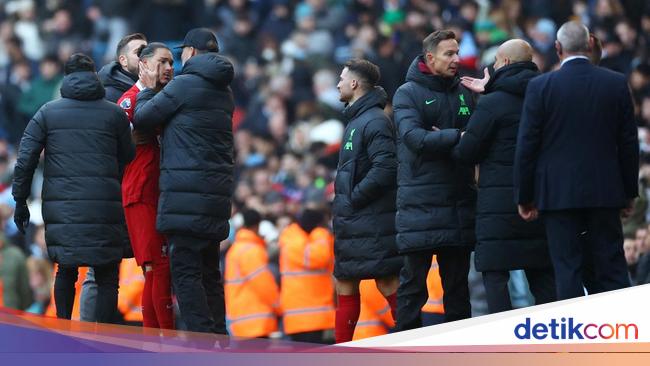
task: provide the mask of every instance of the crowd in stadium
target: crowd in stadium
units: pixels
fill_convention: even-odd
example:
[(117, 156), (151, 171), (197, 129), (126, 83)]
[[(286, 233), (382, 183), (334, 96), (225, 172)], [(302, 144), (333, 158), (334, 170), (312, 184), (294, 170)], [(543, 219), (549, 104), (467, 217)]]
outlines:
[[(234, 98), (232, 125), (234, 145), (234, 177), (230, 231), (221, 245), (221, 270), (228, 269), (228, 260), (236, 261), (237, 240), (263, 240), (270, 271), (264, 289), (274, 300), (287, 302), (283, 290), (292, 286), (279, 276), (285, 265), (279, 259), (284, 241), (307, 232), (317, 237), (304, 239), (334, 241), (330, 225), (335, 194), (334, 183), (347, 121), (337, 85), (345, 62), (355, 58), (370, 60), (382, 70), (378, 84), (387, 92), (387, 113), (392, 116), (391, 100), (404, 81), (412, 60), (422, 53), (422, 40), (437, 29), (453, 30), (459, 43), (460, 76), (483, 77), (483, 69), (493, 63), (499, 45), (512, 38), (525, 39), (533, 48), (532, 60), (543, 73), (560, 68), (555, 46), (556, 34), (562, 23), (573, 19), (584, 23), (603, 46), (600, 66), (626, 75), (631, 91), (640, 147), (639, 196), (631, 216), (624, 220), (624, 252), (632, 285), (650, 283), (650, 209), (647, 198), (650, 193), (650, 3), (643, 0), (567, 0), (563, 1), (475, 0), (157, 0), (130, 1), (120, 0), (0, 0), (0, 269), (0, 305), (39, 314), (55, 315), (53, 292), (54, 266), (48, 256), (40, 199), (43, 180), (43, 158), (36, 171), (28, 201), (32, 219), (24, 235), (13, 221), (15, 203), (11, 189), (21, 136), (30, 120), (44, 104), (60, 98), (65, 62), (75, 53), (90, 55), (98, 69), (115, 61), (119, 41), (131, 33), (142, 33), (148, 42), (162, 42), (172, 50), (174, 74), (181, 74), (181, 52), (173, 48), (182, 45), (187, 31), (201, 26), (209, 29), (217, 36), (219, 52), (235, 66), (231, 87)], [(113, 322), (135, 325), (144, 321), (140, 305), (145, 277), (134, 260), (123, 260), (120, 270), (119, 312)], [(361, 283), (362, 307), (357, 338), (385, 333), (395, 325), (385, 299), (365, 281)], [(310, 320), (294, 319), (278, 310), (284, 322), (263, 323), (261, 334), (238, 330), (235, 324), (227, 324), (232, 335), (273, 337), (307, 331), (296, 328)], [(334, 291), (331, 275), (305, 286), (331, 299), (331, 310), (316, 330), (334, 329)], [(514, 307), (533, 304), (522, 271), (513, 272), (509, 285)], [(425, 324), (439, 323), (443, 309), (432, 305), (441, 299), (439, 280), (434, 261), (430, 275), (429, 314)], [(469, 278), (474, 316), (487, 313), (483, 284), (474, 270)], [(325, 333), (293, 339), (318, 342), (333, 342), (333, 334)], [(328, 269), (334, 260), (326, 250), (320, 258)], [(71, 318), (84, 318), (77, 304)], [(84, 277), (80, 275), (76, 285), (79, 298)], [(226, 304), (247, 299), (230, 300), (226, 288)], [(319, 226), (327, 228), (322, 233), (311, 230)]]

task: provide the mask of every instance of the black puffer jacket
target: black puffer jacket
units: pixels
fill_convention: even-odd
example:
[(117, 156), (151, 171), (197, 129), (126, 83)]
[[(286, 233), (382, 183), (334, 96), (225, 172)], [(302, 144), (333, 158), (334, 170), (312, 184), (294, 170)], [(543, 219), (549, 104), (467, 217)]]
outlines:
[(228, 236), (233, 184), (233, 151), (232, 118), (234, 103), (229, 85), (233, 78), (233, 66), (227, 59), (213, 52), (195, 56), (188, 60), (180, 73), (156, 95), (151, 89), (139, 92), (134, 121), (135, 129), (148, 129), (162, 125), (160, 192), (157, 221), (157, 229), (163, 233), (195, 236), (218, 240), (224, 239)]
[(476, 200), (476, 190), (474, 182), (474, 170), (472, 166), (458, 164), (451, 158), (450, 153), (460, 137), (461, 130), (465, 127), (474, 107), (472, 94), (459, 84), (459, 78), (447, 79), (432, 75), (423, 63), (422, 56), (418, 56), (411, 65), (407, 74), (406, 83), (399, 88), (393, 99), (395, 121), (398, 127), (397, 154), (399, 163), (396, 225), (398, 233), (397, 240), (400, 253), (454, 246), (472, 247), (474, 243), (474, 215)]
[(120, 183), (120, 171), (135, 155), (128, 119), (120, 107), (103, 99), (104, 89), (94, 72), (78, 72), (66, 76), (61, 87), (61, 99), (46, 104), (36, 114), (29, 123), (22, 138), (14, 174), (13, 195), (17, 201), (28, 199), (34, 171), (38, 163), (41, 151), (45, 149), (45, 161), (43, 191), (43, 217), (46, 227), (46, 241), (50, 258), (61, 265), (80, 266), (96, 266), (117, 262), (122, 258), (124, 230)]
[(538, 221), (528, 223), (519, 217), (513, 198), (513, 166), (518, 128), (523, 106), (524, 94), (529, 81), (540, 73), (533, 62), (521, 62), (502, 67), (497, 70), (486, 87), (485, 96), (481, 97), (467, 127), (466, 131), (453, 153), (456, 159), (469, 164), (480, 164), (476, 225), (477, 244), (475, 250), (475, 266), (478, 271), (497, 271), (550, 266), (550, 262), (543, 224)]
[(99, 78), (105, 89), (105, 99), (116, 104), (120, 97), (136, 83), (138, 79), (138, 77), (123, 69), (120, 64), (114, 61), (102, 67), (98, 73)]
[(349, 121), (344, 133), (335, 183), (334, 217), (335, 247), (335, 264), (334, 275), (340, 279), (378, 278), (399, 274), (403, 259), (398, 255), (395, 239), (395, 204), (397, 163), (395, 153), (395, 133), (393, 123), (384, 112), (387, 96), (382, 88), (378, 87), (360, 98), (344, 110), (344, 115)]

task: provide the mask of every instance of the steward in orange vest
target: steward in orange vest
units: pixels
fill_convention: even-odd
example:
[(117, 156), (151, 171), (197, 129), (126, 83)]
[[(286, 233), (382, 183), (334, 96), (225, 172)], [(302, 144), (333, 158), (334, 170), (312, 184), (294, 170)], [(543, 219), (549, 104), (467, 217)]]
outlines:
[(145, 279), (141, 267), (139, 267), (135, 258), (126, 258), (121, 261), (119, 272), (119, 282), (118, 309), (123, 316), (125, 324), (130, 325), (141, 325), (143, 321), (142, 305), (142, 299)]
[(426, 304), (422, 308), (422, 322), (423, 326), (428, 326), (438, 324), (444, 322), (443, 290), (435, 254), (432, 259), (432, 263), (427, 278), (427, 287), (429, 296)]
[(316, 343), (323, 343), (323, 331), (334, 328), (335, 317), (333, 271), (334, 260), (333, 249), (334, 238), (330, 231), (322, 226), (324, 222), (324, 214), (316, 210), (306, 209), (301, 215), (298, 223), (291, 224), (280, 235), (281, 306), (283, 313), (283, 321), (284, 331), (293, 341)]
[(395, 323), (392, 317), (389, 304), (385, 297), (378, 290), (373, 280), (362, 280), (359, 287), (361, 303), (359, 319), (356, 324), (354, 333), (353, 340), (358, 340), (371, 337), (383, 335), (387, 334), (390, 328), (394, 327)]
[(273, 332), (278, 330), (277, 316), (279, 312), (279, 290), (272, 273), (268, 267), (268, 257), (265, 241), (257, 234), (261, 217), (256, 211), (252, 210), (243, 211), (244, 225), (236, 234), (234, 243), (227, 252), (225, 260), (225, 283), (224, 287), (225, 295), (227, 324), (231, 335), (238, 337), (267, 337)]

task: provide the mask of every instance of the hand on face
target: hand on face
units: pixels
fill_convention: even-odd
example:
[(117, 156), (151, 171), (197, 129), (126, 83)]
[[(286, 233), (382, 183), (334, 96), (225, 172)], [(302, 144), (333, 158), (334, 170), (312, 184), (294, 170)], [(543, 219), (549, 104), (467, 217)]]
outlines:
[(151, 65), (145, 61), (139, 61), (139, 79), (142, 84), (147, 88), (156, 89), (159, 79), (160, 65)]

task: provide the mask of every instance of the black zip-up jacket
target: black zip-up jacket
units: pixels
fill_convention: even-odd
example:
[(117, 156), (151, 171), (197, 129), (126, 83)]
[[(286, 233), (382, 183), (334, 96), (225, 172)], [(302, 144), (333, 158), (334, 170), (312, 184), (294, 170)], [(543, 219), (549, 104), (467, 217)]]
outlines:
[(102, 67), (98, 73), (99, 78), (105, 89), (105, 99), (116, 104), (120, 97), (136, 83), (138, 79), (138, 77), (123, 69), (120, 64), (114, 61)]
[(233, 96), (229, 86), (234, 76), (233, 65), (225, 58), (213, 52), (190, 57), (179, 74), (158, 93), (145, 89), (138, 94), (134, 123), (135, 129), (151, 129), (162, 125), (160, 176), (160, 194), (157, 217), (157, 229), (162, 233), (194, 236), (223, 241), (228, 236), (233, 186), (233, 154), (232, 115), (234, 108)]
[(34, 171), (38, 163), (41, 151), (45, 150), (44, 179), (42, 195), (43, 203), (42, 211), (46, 230), (45, 236), (50, 258), (61, 265), (74, 266), (99, 266), (120, 261), (123, 255), (124, 221), (121, 200), (120, 173), (125, 165), (133, 159), (135, 153), (128, 120), (123, 110), (113, 103), (104, 100), (104, 90), (95, 72), (78, 72), (65, 76), (61, 89), (61, 99), (47, 103), (35, 115), (26, 128), (21, 142), (14, 174), (13, 195), (16, 201), (28, 199), (30, 192)]
[(473, 166), (459, 164), (452, 159), (450, 153), (457, 142), (474, 109), (472, 93), (460, 85), (458, 76), (449, 79), (431, 75), (421, 56), (417, 56), (407, 72), (406, 81), (397, 91), (393, 99), (395, 122), (398, 127), (397, 154), (399, 163), (398, 174), (397, 209), (396, 223), (398, 248), (402, 253), (453, 246), (473, 247), (475, 240), (474, 236), (476, 193)]
[(519, 62), (501, 68), (495, 72), (485, 89), (485, 95), (481, 97), (467, 127), (466, 132), (453, 152), (455, 158), (468, 164), (478, 164), (480, 168), (478, 187), (476, 227), (477, 244), (475, 250), (475, 266), (478, 271), (499, 271), (530, 268), (539, 268), (551, 266), (543, 223), (538, 221), (526, 222), (520, 218), (516, 205), (512, 198), (514, 194), (513, 181), (513, 166), (517, 136), (525, 92), (528, 82), (539, 74), (536, 65), (531, 62)]
[(334, 275), (340, 279), (377, 278), (398, 275), (402, 264), (402, 259), (398, 254), (395, 239), (395, 204), (397, 163), (395, 152), (395, 129), (393, 123), (384, 112), (387, 96), (382, 88), (378, 87), (367, 93), (345, 109), (343, 113), (349, 122), (344, 133), (335, 183), (335, 199), (333, 204), (335, 241), (335, 264)]

